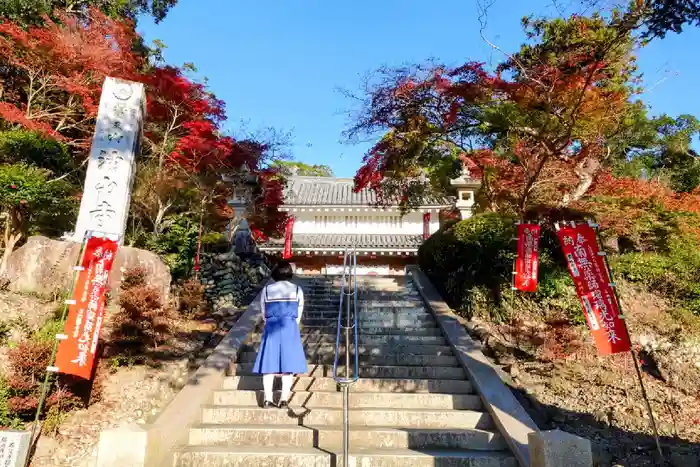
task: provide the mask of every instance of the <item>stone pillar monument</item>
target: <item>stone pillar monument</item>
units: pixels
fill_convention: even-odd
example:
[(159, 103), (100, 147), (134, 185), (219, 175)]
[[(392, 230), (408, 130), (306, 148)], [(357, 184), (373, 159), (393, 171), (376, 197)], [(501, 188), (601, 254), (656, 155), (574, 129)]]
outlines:
[(81, 204), (73, 240), (82, 243), (86, 231), (96, 231), (116, 236), (123, 240), (128, 215), (135, 168), (135, 160), (140, 148), (146, 101), (144, 84), (107, 77), (102, 92)]

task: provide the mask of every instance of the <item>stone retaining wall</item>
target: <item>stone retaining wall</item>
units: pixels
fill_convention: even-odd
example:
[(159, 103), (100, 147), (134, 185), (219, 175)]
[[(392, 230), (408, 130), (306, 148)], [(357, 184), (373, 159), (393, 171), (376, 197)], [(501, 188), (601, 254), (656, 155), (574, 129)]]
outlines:
[(270, 270), (264, 258), (260, 256), (254, 256), (244, 261), (232, 251), (227, 253), (202, 253), (201, 279), (206, 288), (205, 295), (212, 305), (214, 312), (221, 310), (242, 307), (248, 304), (252, 292), (256, 290), (259, 284), (269, 276)]

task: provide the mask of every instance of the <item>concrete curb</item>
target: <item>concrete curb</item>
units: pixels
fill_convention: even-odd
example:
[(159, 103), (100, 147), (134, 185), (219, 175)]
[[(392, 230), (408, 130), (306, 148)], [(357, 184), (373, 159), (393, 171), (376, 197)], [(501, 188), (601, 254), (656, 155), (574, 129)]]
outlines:
[(468, 374), (473, 385), (519, 463), (523, 467), (531, 467), (528, 434), (539, 432), (537, 426), (504, 383), (500, 377), (496, 367), (486, 358), (481, 349), (481, 345), (472, 339), (449, 307), (444, 301), (425, 274), (417, 266), (408, 266), (407, 273), (411, 277), (429, 310), (434, 316), (462, 366)]
[(240, 348), (257, 325), (262, 319), (260, 305), (261, 287), (256, 296), (239, 319), (200, 367), (188, 380), (185, 386), (170, 402), (150, 425), (132, 425), (102, 432), (99, 440), (97, 467), (159, 467), (172, 466), (173, 458), (177, 448), (187, 443), (190, 425), (197, 422), (201, 415), (202, 406), (209, 403), (214, 391), (221, 389)]

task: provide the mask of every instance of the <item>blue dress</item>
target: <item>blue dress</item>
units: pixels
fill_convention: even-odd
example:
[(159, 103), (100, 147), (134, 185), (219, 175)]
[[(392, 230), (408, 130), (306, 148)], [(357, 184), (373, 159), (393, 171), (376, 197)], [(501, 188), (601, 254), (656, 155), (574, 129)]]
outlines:
[(269, 285), (264, 288), (261, 295), (261, 305), (265, 318), (265, 323), (261, 343), (253, 369), (253, 373), (262, 374), (282, 374), (287, 373), (298, 374), (307, 372), (307, 364), (297, 320), (303, 310), (303, 293), (299, 287), (287, 281), (280, 281)]

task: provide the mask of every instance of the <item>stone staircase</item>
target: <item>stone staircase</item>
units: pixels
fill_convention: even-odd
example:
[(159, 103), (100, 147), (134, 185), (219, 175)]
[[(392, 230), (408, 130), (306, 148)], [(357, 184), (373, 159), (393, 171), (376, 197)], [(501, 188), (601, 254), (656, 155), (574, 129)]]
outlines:
[[(367, 467), (514, 467), (518, 465), (482, 404), (431, 314), (427, 311), (409, 278), (359, 277), (359, 338), (360, 378), (350, 391), (350, 466)], [(250, 371), (255, 358), (261, 329), (257, 330), (243, 347), (230, 376), (202, 410), (200, 423), (190, 427), (189, 445), (175, 454), (175, 465), (179, 467), (207, 466), (326, 467), (342, 465), (342, 395), (332, 377), (338, 307), (338, 280), (317, 277), (297, 279), (304, 289), (306, 302), (302, 332), (309, 365), (309, 373), (296, 377), (289, 409), (261, 409), (262, 379)]]

